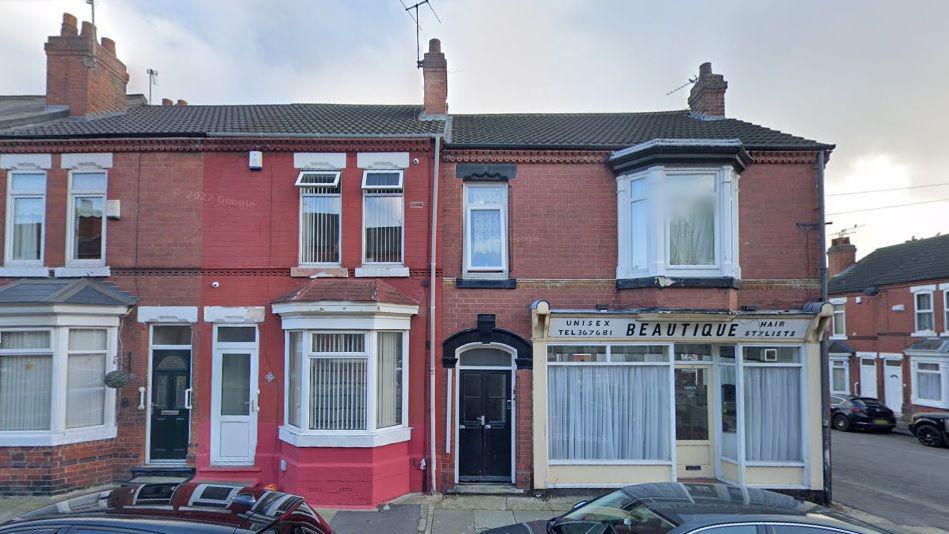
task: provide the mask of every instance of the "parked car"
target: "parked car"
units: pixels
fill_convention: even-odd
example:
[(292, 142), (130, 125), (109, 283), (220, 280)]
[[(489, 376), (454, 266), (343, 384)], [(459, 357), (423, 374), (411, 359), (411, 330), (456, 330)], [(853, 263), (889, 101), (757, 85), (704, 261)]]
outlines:
[(831, 395), (831, 423), (836, 430), (847, 431), (858, 429), (885, 432), (890, 432), (896, 425), (895, 415), (892, 410), (878, 399), (867, 397)]
[(55, 503), (27, 513), (0, 525), (0, 533), (39, 533), (43, 534), (88, 533), (132, 534), (192, 532), (196, 533), (333, 534), (327, 522), (298, 496), (281, 492), (226, 484), (190, 483), (129, 484), (114, 490), (98, 492)]
[(923, 445), (931, 447), (943, 447), (949, 445), (949, 413), (925, 412), (913, 414), (912, 422), (909, 425), (909, 430)]
[(837, 513), (818, 505), (766, 490), (719, 484), (648, 483), (629, 486), (587, 502), (580, 502), (569, 512), (549, 520), (540, 520), (486, 530), (483, 534), (674, 534), (701, 532), (709, 534), (806, 534), (877, 533), (885, 531)]

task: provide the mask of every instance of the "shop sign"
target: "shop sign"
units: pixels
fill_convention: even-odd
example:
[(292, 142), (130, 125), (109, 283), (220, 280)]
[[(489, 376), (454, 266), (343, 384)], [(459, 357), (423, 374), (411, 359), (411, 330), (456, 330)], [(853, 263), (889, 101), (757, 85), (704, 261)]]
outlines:
[(642, 321), (628, 318), (579, 317), (551, 317), (549, 331), (549, 338), (607, 338), (633, 340), (698, 339), (771, 340), (802, 341), (812, 320), (805, 318), (742, 318), (729, 321), (703, 321), (687, 320)]

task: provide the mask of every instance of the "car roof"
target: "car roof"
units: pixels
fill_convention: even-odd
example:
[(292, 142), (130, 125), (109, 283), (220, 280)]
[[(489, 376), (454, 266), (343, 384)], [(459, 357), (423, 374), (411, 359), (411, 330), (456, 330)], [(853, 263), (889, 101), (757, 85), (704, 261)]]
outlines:
[(638, 484), (623, 488), (624, 492), (666, 519), (678, 525), (677, 530), (691, 530), (698, 527), (734, 522), (798, 522), (805, 521), (809, 524), (817, 524), (860, 532), (880, 532), (868, 526), (840, 515), (819, 505), (767, 490), (716, 483), (669, 483)]
[(298, 496), (280, 492), (229, 484), (213, 483), (189, 483), (171, 482), (167, 483), (133, 484), (106, 491), (97, 492), (61, 501), (21, 515), (2, 525), (0, 531), (10, 527), (53, 525), (85, 525), (114, 526), (139, 529), (148, 532), (257, 532), (296, 509), (303, 500)]

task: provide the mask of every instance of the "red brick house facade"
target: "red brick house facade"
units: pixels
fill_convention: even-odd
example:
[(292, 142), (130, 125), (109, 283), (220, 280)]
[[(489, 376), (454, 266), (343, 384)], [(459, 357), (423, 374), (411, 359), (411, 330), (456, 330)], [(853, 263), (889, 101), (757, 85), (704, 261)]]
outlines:
[(947, 336), (949, 329), (949, 303), (946, 299), (949, 285), (949, 236), (935, 236), (877, 249), (856, 263), (855, 249), (847, 237), (835, 238), (827, 253), (830, 265), (838, 267), (830, 283), (830, 300), (835, 308), (832, 335), (834, 341), (830, 356), (832, 393), (877, 397), (906, 419), (918, 411), (949, 411), (949, 372)]
[(724, 116), (725, 79), (704, 64), (686, 110), (619, 114), (447, 115), (447, 62), (436, 39), (424, 57), (424, 104), (397, 106), (305, 104), (234, 106), (149, 105), (127, 94), (114, 44), (68, 15), (48, 44), (48, 94), (36, 116), (0, 119), (0, 179), (5, 223), (0, 318), (0, 494), (57, 493), (145, 474), (183, 474), (204, 481), (239, 480), (301, 494), (314, 503), (366, 508), (409, 492), (461, 490), (467, 484), (493, 483), (524, 490), (614, 486), (621, 483), (709, 478), (811, 494), (824, 489), (821, 430), (820, 338), (831, 312), (821, 301), (821, 167), (833, 147)]

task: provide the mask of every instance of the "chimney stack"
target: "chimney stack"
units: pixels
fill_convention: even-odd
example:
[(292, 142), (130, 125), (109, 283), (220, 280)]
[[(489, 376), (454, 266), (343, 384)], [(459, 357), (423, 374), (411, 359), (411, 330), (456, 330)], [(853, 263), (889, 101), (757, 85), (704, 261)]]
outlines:
[(692, 87), (689, 95), (688, 102), (690, 109), (693, 113), (713, 117), (725, 117), (725, 103), (724, 98), (727, 87), (727, 83), (721, 74), (713, 74), (711, 62), (706, 62), (700, 65), (699, 77)]
[(77, 28), (77, 17), (64, 12), (60, 34), (49, 37), (45, 47), (47, 58), (47, 79), (46, 106), (68, 106), (71, 117), (110, 112), (124, 112), (126, 108), (126, 90), (129, 77), (126, 67), (116, 56), (115, 42), (103, 36), (101, 43), (97, 42), (95, 26), (85, 20), (81, 25), (81, 33)]
[(168, 98), (163, 98), (162, 101), (162, 105), (165, 106), (170, 106), (174, 105), (174, 101)]
[(855, 263), (856, 247), (850, 243), (849, 237), (837, 237), (832, 239), (831, 246), (827, 251), (828, 261), (828, 275), (832, 277), (847, 269)]
[(429, 41), (429, 49), (424, 55), (421, 65), (423, 71), (424, 91), (424, 115), (447, 115), (447, 64), (444, 53), (442, 53), (439, 39), (434, 38)]

